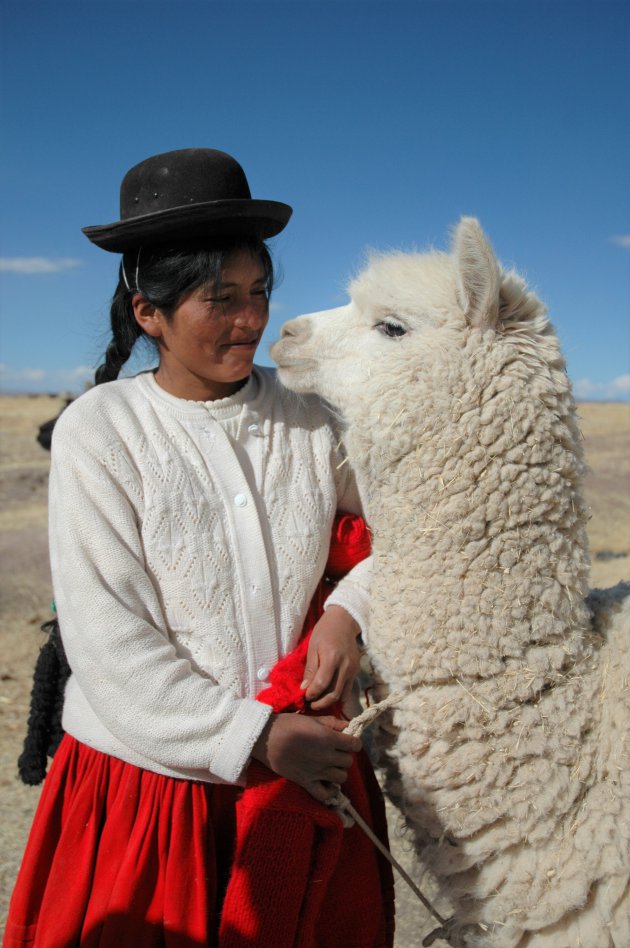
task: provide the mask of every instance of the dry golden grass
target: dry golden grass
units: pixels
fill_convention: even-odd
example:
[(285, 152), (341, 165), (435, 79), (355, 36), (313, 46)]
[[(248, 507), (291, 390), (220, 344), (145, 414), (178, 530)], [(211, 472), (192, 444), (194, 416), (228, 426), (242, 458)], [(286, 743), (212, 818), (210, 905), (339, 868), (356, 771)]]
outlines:
[(630, 572), (625, 564), (619, 563), (619, 570), (615, 569), (610, 561), (610, 574), (603, 565), (605, 561), (595, 558), (603, 553), (630, 553), (630, 405), (588, 403), (579, 405), (579, 412), (589, 468), (585, 484), (586, 496), (593, 512), (589, 527), (589, 538), (593, 559), (593, 585), (611, 585), (615, 575), (626, 579), (630, 579)]
[[(0, 632), (3, 644), (2, 653), (0, 708), (1, 737), (0, 742), (0, 818), (3, 828), (0, 862), (0, 929), (39, 791), (22, 785), (16, 777), (16, 762), (23, 738), (33, 664), (41, 641), (39, 625), (50, 617), (49, 606), (51, 592), (47, 558), (46, 519), (46, 498), (49, 455), (34, 441), (39, 424), (56, 415), (63, 402), (61, 398), (0, 396), (0, 574), (3, 592), (0, 607)], [(630, 405), (581, 404), (580, 413), (590, 471), (586, 483), (586, 495), (593, 512), (588, 531), (593, 555), (592, 586), (609, 586), (621, 579), (630, 579), (630, 425)], [(398, 885), (398, 944), (406, 948), (431, 929), (422, 908), (409, 894), (407, 889)], [(399, 859), (405, 843), (397, 837), (395, 818), (392, 814), (392, 847)], [(414, 876), (413, 861), (409, 853), (401, 857), (406, 868)], [(626, 554), (599, 560), (598, 554)]]

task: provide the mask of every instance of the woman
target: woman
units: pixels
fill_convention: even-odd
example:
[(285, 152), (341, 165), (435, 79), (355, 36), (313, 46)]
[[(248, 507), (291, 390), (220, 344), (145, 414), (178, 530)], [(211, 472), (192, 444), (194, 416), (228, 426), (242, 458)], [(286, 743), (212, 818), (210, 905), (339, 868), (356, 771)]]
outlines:
[[(256, 699), (277, 660), (296, 647), (311, 598), (323, 572), (336, 509), (359, 512), (359, 500), (328, 414), (315, 399), (298, 401), (278, 387), (273, 371), (254, 367), (254, 356), (268, 319), (274, 268), (264, 241), (285, 227), (292, 210), (279, 202), (252, 200), (244, 172), (231, 156), (207, 148), (156, 155), (130, 169), (121, 185), (121, 221), (83, 230), (97, 247), (124, 254), (111, 310), (112, 339), (92, 390), (74, 402), (60, 418), (53, 439), (50, 491), (50, 552), (56, 605), (70, 669), (63, 710), (64, 738), (48, 775), (10, 910), (4, 945), (212, 945), (234, 849), (234, 805), (255, 761), (300, 786), (321, 803), (345, 780), (359, 746), (336, 718), (278, 713)], [(368, 566), (362, 562), (340, 581), (312, 633), (302, 685), (314, 711), (324, 711), (348, 695), (358, 668), (357, 638), (364, 623)], [(115, 381), (140, 336), (155, 343), (160, 361), (155, 371)]]

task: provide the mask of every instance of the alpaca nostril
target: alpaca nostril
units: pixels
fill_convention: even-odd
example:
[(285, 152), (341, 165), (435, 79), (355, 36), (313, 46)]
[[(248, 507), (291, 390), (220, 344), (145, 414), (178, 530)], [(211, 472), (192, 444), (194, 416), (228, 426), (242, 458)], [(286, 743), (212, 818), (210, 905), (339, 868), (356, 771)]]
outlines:
[(295, 329), (291, 322), (288, 322), (283, 325), (281, 329), (281, 338), (284, 338), (288, 336), (292, 336), (296, 335)]
[(289, 339), (296, 340), (301, 345), (311, 338), (311, 331), (310, 318), (303, 316), (298, 317), (288, 321), (281, 327), (280, 334), (280, 339)]

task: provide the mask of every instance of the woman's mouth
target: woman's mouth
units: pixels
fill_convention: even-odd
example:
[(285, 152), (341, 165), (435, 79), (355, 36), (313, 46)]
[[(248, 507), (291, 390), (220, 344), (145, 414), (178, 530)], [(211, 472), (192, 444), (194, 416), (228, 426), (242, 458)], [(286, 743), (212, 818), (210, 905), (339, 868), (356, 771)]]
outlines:
[(243, 349), (243, 350), (256, 348), (259, 342), (259, 335), (246, 339), (230, 341), (224, 344), (223, 348)]

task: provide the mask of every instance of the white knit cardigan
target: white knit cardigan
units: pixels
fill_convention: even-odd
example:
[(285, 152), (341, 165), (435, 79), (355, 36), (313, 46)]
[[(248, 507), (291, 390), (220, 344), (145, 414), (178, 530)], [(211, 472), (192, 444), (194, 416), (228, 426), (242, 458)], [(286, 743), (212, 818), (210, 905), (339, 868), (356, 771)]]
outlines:
[[(358, 495), (329, 412), (316, 398), (298, 398), (278, 385), (273, 370), (257, 368), (245, 387), (231, 398), (205, 403), (175, 398), (161, 389), (151, 373), (98, 386), (81, 396), (63, 413), (54, 431), (50, 485), (50, 550), (54, 592), (63, 640), (72, 671), (65, 697), (63, 724), (66, 731), (89, 746), (158, 773), (213, 782), (241, 783), (253, 746), (271, 711), (254, 699), (276, 661), (295, 647), (312, 594), (323, 572), (335, 510), (361, 511)], [(364, 562), (343, 580), (330, 601), (344, 606), (365, 627), (369, 562)]]

